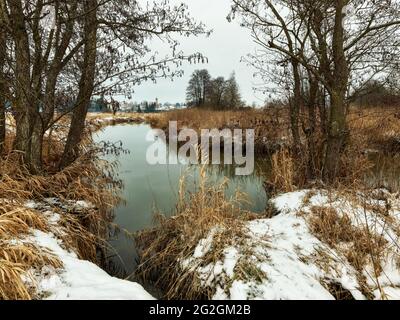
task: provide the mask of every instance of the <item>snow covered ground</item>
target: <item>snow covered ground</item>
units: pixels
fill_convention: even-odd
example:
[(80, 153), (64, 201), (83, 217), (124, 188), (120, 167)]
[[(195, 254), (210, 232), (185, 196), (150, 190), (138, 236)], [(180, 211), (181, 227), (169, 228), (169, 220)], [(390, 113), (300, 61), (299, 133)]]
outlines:
[[(55, 256), (63, 263), (63, 269), (56, 269), (47, 265), (41, 270), (32, 270), (25, 280), (28, 284), (33, 281), (40, 297), (51, 300), (153, 300), (154, 298), (144, 290), (142, 286), (136, 283), (115, 278), (109, 275), (96, 265), (88, 261), (80, 260), (76, 254), (70, 250), (66, 249), (66, 245), (52, 233), (47, 233), (37, 230), (32, 230), (32, 235), (22, 240), (15, 240), (35, 245), (47, 251)], [(43, 211), (50, 203), (54, 204), (57, 199), (47, 199), (45, 204), (39, 204), (31, 201), (26, 204), (27, 208), (41, 210), (51, 225), (51, 229), (63, 232), (59, 224), (61, 218), (59, 214), (49, 211)], [(81, 201), (75, 204), (75, 208), (86, 208), (91, 205)]]
[[(357, 205), (352, 201), (341, 195), (333, 195), (325, 191), (306, 190), (281, 195), (271, 201), (281, 214), (269, 219), (253, 220), (245, 224), (246, 236), (232, 241), (224, 248), (222, 258), (205, 266), (203, 262), (207, 254), (215, 250), (214, 241), (219, 228), (213, 229), (208, 236), (199, 243), (192, 256), (181, 263), (184, 268), (196, 273), (203, 286), (214, 289), (215, 293), (213, 298), (217, 300), (234, 299), (299, 299), (304, 300), (335, 299), (339, 291), (355, 299), (400, 299), (400, 270), (399, 247), (400, 203), (398, 195), (390, 195), (383, 190), (385, 200), (377, 200), (381, 196), (371, 197), (360, 194), (358, 201), (368, 199), (368, 209)], [(313, 208), (334, 208), (339, 217), (349, 217), (349, 225), (363, 231), (367, 225), (371, 233), (381, 235), (385, 240), (384, 252), (378, 268), (374, 268), (369, 258), (362, 272), (357, 270), (345, 254), (352, 245), (351, 241), (344, 241), (332, 246), (312, 232), (309, 219), (313, 217)], [(379, 208), (389, 217), (377, 213)]]
[(39, 291), (46, 299), (53, 300), (150, 300), (154, 298), (143, 289), (139, 284), (119, 279), (112, 277), (96, 265), (90, 262), (78, 259), (75, 253), (69, 252), (61, 247), (62, 243), (51, 234), (47, 234), (39, 231), (34, 231), (30, 241), (35, 244), (47, 249), (58, 257), (64, 266), (62, 270), (55, 270), (51, 268), (45, 268), (39, 272), (35, 273), (34, 277), (38, 282), (37, 287)]
[[(221, 254), (214, 254), (221, 244), (216, 241), (224, 231), (222, 227), (214, 226), (207, 236), (200, 241), (190, 257), (181, 261), (182, 269), (191, 272), (195, 272), (202, 286), (213, 290), (215, 300), (227, 300), (265, 299), (274, 300), (289, 299), (311, 300), (349, 298), (361, 300), (372, 299), (400, 299), (400, 195), (389, 194), (386, 190), (377, 190), (366, 195), (360, 192), (352, 195), (316, 190), (304, 190), (280, 195), (270, 201), (280, 213), (272, 218), (255, 219), (244, 223), (243, 232), (230, 239), (224, 239)], [(28, 202), (26, 206), (45, 215), (54, 234), (32, 229), (31, 235), (18, 241), (35, 245), (57, 257), (64, 266), (58, 269), (48, 266), (38, 270), (31, 270), (24, 281), (33, 281), (40, 297), (44, 299), (111, 300), (143, 300), (155, 299), (138, 284), (112, 277), (91, 262), (82, 260), (55, 235), (63, 231), (61, 225), (62, 217), (48, 208), (55, 205), (62, 209), (62, 204), (55, 199), (47, 199), (42, 203)], [(358, 250), (354, 238), (348, 239), (340, 234), (345, 226), (352, 232), (367, 232), (371, 239), (380, 236), (383, 240), (380, 245), (381, 253), (376, 256), (365, 255), (361, 269), (351, 257)], [(338, 242), (333, 243), (314, 230), (312, 222), (319, 217), (326, 228), (333, 228), (335, 234), (326, 233)], [(81, 201), (70, 205), (77, 211), (90, 208), (90, 204)], [(327, 216), (332, 208), (335, 212), (336, 222)]]

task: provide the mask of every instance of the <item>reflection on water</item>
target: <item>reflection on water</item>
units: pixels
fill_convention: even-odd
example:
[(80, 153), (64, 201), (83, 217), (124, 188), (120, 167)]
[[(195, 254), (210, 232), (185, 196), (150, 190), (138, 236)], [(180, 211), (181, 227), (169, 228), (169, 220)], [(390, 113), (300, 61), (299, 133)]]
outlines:
[[(119, 173), (125, 187), (123, 196), (126, 201), (126, 205), (122, 205), (116, 209), (116, 216), (115, 223), (124, 229), (132, 233), (153, 226), (153, 214), (156, 210), (171, 215), (176, 205), (180, 178), (184, 174), (187, 178), (187, 183), (189, 190), (194, 191), (198, 183), (199, 166), (180, 165), (149, 165), (146, 160), (146, 154), (148, 147), (153, 143), (146, 140), (147, 135), (151, 129), (148, 125), (120, 125), (118, 126), (108, 127), (97, 135), (96, 141), (108, 141), (113, 142), (122, 140), (124, 148), (129, 150), (131, 154), (123, 154), (115, 158), (111, 155), (109, 160), (119, 160)], [(239, 190), (249, 195), (247, 208), (257, 212), (264, 212), (267, 201), (267, 196), (263, 187), (262, 175), (268, 171), (268, 161), (260, 159), (256, 163), (255, 173), (251, 176), (235, 176), (235, 166), (208, 166), (207, 170), (211, 181), (217, 183), (226, 177), (229, 179), (228, 196)], [(126, 237), (124, 233), (120, 233), (116, 239), (112, 241), (112, 245), (120, 257), (115, 257), (114, 262), (122, 268), (130, 275), (136, 267), (136, 255), (132, 241)]]

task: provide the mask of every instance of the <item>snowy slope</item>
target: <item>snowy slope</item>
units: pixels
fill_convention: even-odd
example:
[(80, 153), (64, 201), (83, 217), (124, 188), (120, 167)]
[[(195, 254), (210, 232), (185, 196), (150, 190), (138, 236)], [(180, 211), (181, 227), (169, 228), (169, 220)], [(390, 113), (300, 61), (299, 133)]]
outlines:
[(112, 277), (96, 265), (90, 262), (78, 259), (75, 253), (68, 252), (60, 246), (61, 242), (52, 235), (38, 231), (34, 231), (30, 241), (42, 247), (47, 249), (58, 257), (62, 261), (64, 266), (63, 270), (53, 270), (50, 268), (44, 268), (39, 275), (37, 272), (34, 277), (38, 283), (39, 292), (46, 296), (45, 298), (51, 300), (150, 300), (154, 299), (151, 295), (144, 290), (139, 284), (119, 279)]
[[(142, 286), (136, 283), (116, 278), (109, 275), (103, 270), (96, 265), (88, 261), (80, 260), (75, 253), (66, 249), (62, 241), (53, 234), (44, 232), (37, 230), (32, 230), (30, 236), (22, 240), (15, 240), (30, 243), (47, 251), (57, 257), (63, 264), (63, 269), (55, 269), (49, 266), (45, 267), (41, 270), (31, 270), (29, 275), (25, 280), (28, 284), (33, 279), (38, 295), (44, 299), (55, 300), (152, 300), (154, 299), (150, 294), (146, 292)], [(51, 230), (63, 232), (59, 225), (60, 215), (48, 210), (48, 203), (57, 203), (56, 199), (46, 199), (46, 203), (38, 203), (30, 201), (24, 205), (29, 208), (39, 210), (46, 216), (48, 223), (52, 226)], [(79, 201), (71, 204), (76, 209), (89, 207), (90, 205), (83, 201)]]
[[(331, 200), (326, 191), (316, 191), (305, 190), (281, 195), (271, 201), (281, 213), (270, 219), (259, 219), (245, 223), (246, 236), (235, 240), (223, 250), (223, 259), (204, 266), (202, 260), (208, 251), (213, 251), (213, 237), (216, 231), (212, 230), (209, 236), (200, 242), (194, 252), (193, 256), (182, 262), (183, 267), (196, 272), (203, 286), (215, 290), (214, 300), (234, 299), (294, 299), (298, 300), (333, 299), (332, 286), (351, 294), (354, 299), (364, 300), (372, 296), (366, 297), (359, 280), (360, 275), (340, 250), (336, 250), (320, 240), (311, 232), (306, 218), (311, 214), (310, 208), (314, 206), (327, 206), (336, 208), (339, 214), (350, 214), (354, 225), (365, 217), (365, 212), (344, 199)], [(367, 219), (371, 230), (385, 234), (387, 239), (391, 241), (387, 246), (380, 276), (376, 280), (369, 264), (363, 274), (369, 287), (368, 291), (374, 295), (375, 299), (400, 299), (400, 271), (395, 259), (399, 257), (398, 238), (390, 227), (380, 228), (379, 218)], [(400, 209), (397, 201), (397, 207), (393, 206), (390, 215), (397, 220), (400, 215)]]

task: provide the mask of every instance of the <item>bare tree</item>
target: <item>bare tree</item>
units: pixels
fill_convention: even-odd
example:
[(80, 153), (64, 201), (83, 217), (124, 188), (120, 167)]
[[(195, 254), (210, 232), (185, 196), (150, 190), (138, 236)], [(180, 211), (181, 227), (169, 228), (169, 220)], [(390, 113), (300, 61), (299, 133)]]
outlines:
[(187, 90), (187, 101), (191, 104), (195, 106), (201, 106), (205, 105), (207, 98), (208, 100), (208, 96), (210, 85), (211, 77), (207, 69), (203, 69), (194, 71), (189, 82)]
[(212, 79), (210, 84), (210, 88), (209, 99), (210, 100), (209, 104), (213, 107), (217, 109), (223, 109), (224, 107), (224, 97), (226, 89), (226, 82), (224, 78), (222, 77), (217, 77), (216, 79)]
[[(346, 120), (349, 98), (355, 92), (352, 88), (356, 78), (367, 80), (378, 76), (387, 69), (389, 59), (398, 49), (399, 11), (399, 1), (391, 1), (374, 2), (363, 0), (335, 0), (331, 1), (321, 0), (285, 0), (256, 2), (249, 0), (234, 0), (230, 17), (240, 14), (242, 18), (242, 25), (250, 29), (254, 39), (265, 51), (276, 55), (275, 62), (284, 69), (290, 63), (291, 71), (282, 73), (291, 76), (293, 95), (291, 102), (291, 123), (294, 145), (300, 145), (299, 122), (299, 111), (304, 107), (304, 91), (307, 91), (309, 115), (315, 122), (316, 105), (325, 105), (327, 92), (329, 99), (329, 114), (325, 114), (326, 109), (320, 107), (323, 130), (326, 135), (322, 167), (324, 181), (333, 181), (339, 172), (340, 156), (345, 149), (349, 133)], [(311, 127), (311, 133), (315, 129)]]
[(98, 0), (85, 0), (84, 3), (85, 16), (83, 32), (84, 38), (83, 61), (81, 71), (81, 78), (79, 84), (79, 93), (77, 99), (77, 103), (73, 111), (69, 133), (60, 165), (63, 168), (72, 163), (79, 153), (79, 147), (84, 129), (86, 116), (88, 110), (91, 97), (93, 93), (96, 69), (97, 37), (98, 22), (97, 20)]
[(236, 79), (234, 71), (228, 80), (227, 80), (225, 84), (225, 88), (223, 96), (224, 106), (225, 109), (232, 109), (239, 108), (243, 106), (243, 104), (239, 90), (239, 87)]
[(191, 105), (199, 107), (199, 106), (203, 106), (214, 109), (231, 109), (240, 108), (243, 104), (240, 94), (238, 84), (236, 80), (235, 73), (232, 73), (231, 77), (227, 80), (222, 77), (218, 77), (213, 80), (208, 70), (196, 70), (192, 75), (187, 90), (187, 100)]
[(79, 1), (73, 0), (68, 2), (62, 1), (47, 1), (39, 0), (30, 2), (1, 0), (1, 13), (7, 35), (14, 48), (10, 49), (6, 63), (11, 72), (12, 95), (8, 99), (12, 106), (16, 119), (17, 129), (14, 149), (22, 153), (24, 163), (32, 172), (41, 172), (42, 145), (44, 134), (47, 130), (54, 114), (56, 89), (60, 74), (66, 63), (71, 60), (81, 45), (72, 41), (72, 35), (78, 31), (74, 27), (77, 21)]
[[(179, 43), (174, 39), (173, 33), (187, 36), (205, 33), (204, 26), (191, 18), (188, 14), (186, 5), (170, 6), (168, 1), (158, 1), (143, 8), (137, 1), (79, 0), (64, 1), (58, 0), (42, 1), (0, 0), (0, 18), (10, 45), (5, 47), (1, 38), (0, 48), (5, 51), (6, 62), (1, 65), (10, 70), (10, 93), (7, 100), (11, 104), (16, 120), (17, 128), (14, 148), (22, 155), (23, 164), (36, 174), (42, 171), (42, 147), (45, 134), (56, 122), (67, 114), (72, 113), (71, 125), (61, 167), (68, 165), (77, 155), (78, 147), (83, 134), (86, 114), (92, 95), (132, 95), (134, 86), (144, 81), (155, 81), (162, 76), (172, 78), (183, 75), (179, 68), (182, 61), (200, 59), (201, 55), (186, 56), (176, 50)], [(147, 44), (154, 37), (160, 38), (170, 44), (172, 55), (161, 58), (151, 51)], [(72, 102), (70, 107), (62, 108), (57, 105), (61, 100)]]
[[(106, 2), (96, 10), (96, 25), (97, 41), (95, 50), (89, 52), (94, 55), (91, 62), (95, 61), (94, 69), (90, 71), (90, 76), (94, 70), (94, 79), (90, 82), (91, 89), (82, 94), (80, 89), (77, 100), (82, 106), (75, 108), (68, 138), (61, 163), (61, 167), (67, 166), (75, 159), (79, 152), (79, 144), (82, 138), (84, 129), (84, 121), (87, 113), (89, 101), (86, 97), (89, 93), (101, 95), (107, 94), (111, 96), (124, 94), (128, 97), (132, 95), (134, 86), (139, 85), (144, 81), (151, 81), (156, 82), (159, 77), (172, 78), (183, 75), (181, 71), (172, 69), (171, 64), (178, 68), (184, 60), (194, 61), (204, 59), (199, 53), (187, 56), (175, 50), (179, 44), (171, 35), (176, 34), (183, 36), (196, 35), (206, 33), (202, 24), (195, 21), (189, 16), (186, 5), (170, 6), (168, 1), (154, 2), (152, 7), (142, 8), (137, 1), (121, 1)], [(172, 55), (161, 59), (147, 47), (146, 42), (154, 37), (163, 39), (171, 45)], [(78, 86), (81, 90), (83, 82)], [(94, 67), (90, 63), (90, 68)], [(82, 75), (86, 71), (82, 70)]]

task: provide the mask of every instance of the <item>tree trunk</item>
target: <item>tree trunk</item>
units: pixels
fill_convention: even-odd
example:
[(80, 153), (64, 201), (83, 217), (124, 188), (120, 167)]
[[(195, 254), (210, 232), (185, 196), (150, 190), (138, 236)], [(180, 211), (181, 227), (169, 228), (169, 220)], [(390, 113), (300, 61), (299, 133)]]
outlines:
[[(5, 106), (4, 101), (0, 96), (0, 157), (4, 150), (4, 146), (6, 134), (6, 130), (5, 111)], [(0, 86), (0, 90), (2, 90), (1, 85)]]
[[(47, 75), (45, 89), (45, 93), (43, 99), (43, 109), (40, 115), (33, 131), (32, 144), (36, 146), (32, 150), (32, 163), (41, 169), (42, 163), (44, 136), (49, 128), (54, 117), (56, 102), (56, 92), (58, 77), (66, 62), (71, 60), (72, 56), (63, 61), (72, 38), (74, 31), (75, 19), (70, 19), (65, 25), (65, 30), (60, 21), (57, 21), (57, 25), (49, 39), (55, 38), (60, 40), (55, 42), (55, 53), (51, 63), (46, 73)], [(70, 0), (69, 15), (72, 16), (77, 16), (78, 1), (74, 0), (75, 1)], [(74, 50), (79, 47), (75, 47)]]
[(48, 126), (54, 115), (55, 101), (56, 81), (59, 70), (55, 70), (52, 74), (50, 74), (47, 80), (45, 95), (44, 99), (44, 104), (42, 113), (37, 117), (35, 126), (34, 126), (32, 134), (31, 162), (32, 166), (36, 172), (40, 172), (42, 167), (43, 156), (43, 152), (44, 134), (46, 133)]
[(3, 67), (5, 63), (6, 55), (6, 35), (3, 24), (1, 14), (0, 12), (0, 157), (4, 149), (4, 146), (6, 134), (6, 114), (5, 110), (6, 96), (6, 82)]
[(31, 171), (34, 173), (38, 173), (42, 171), (42, 162), (43, 142), (43, 138), (44, 134), (43, 130), (42, 121), (41, 119), (36, 119), (36, 123), (34, 127), (32, 132), (31, 145)]
[(319, 155), (317, 151), (316, 126), (317, 121), (316, 116), (316, 111), (318, 103), (319, 89), (319, 84), (317, 80), (309, 73), (309, 90), (308, 113), (308, 127), (305, 132), (307, 137), (308, 150), (308, 154), (307, 175), (308, 179), (315, 179), (317, 175), (318, 161)]
[(324, 168), (324, 179), (328, 182), (333, 182), (337, 176), (339, 172), (341, 154), (343, 153), (348, 133), (346, 118), (346, 98), (348, 79), (348, 66), (345, 54), (344, 47), (343, 10), (347, 0), (336, 0), (336, 10), (334, 31), (332, 43), (333, 45), (333, 53), (334, 67), (332, 80), (330, 84), (330, 98), (331, 100), (327, 147)]
[(94, 81), (96, 68), (97, 44), (97, 0), (86, 0), (84, 4), (85, 10), (85, 21), (84, 32), (85, 36), (84, 51), (84, 59), (79, 87), (79, 92), (77, 100), (77, 104), (73, 112), (68, 136), (63, 155), (59, 167), (64, 168), (73, 163), (79, 154), (79, 147), (84, 133), (86, 117), (94, 87)]
[(346, 140), (348, 136), (347, 124), (346, 123), (345, 101), (344, 97), (345, 93), (339, 92), (340, 93), (331, 95), (331, 112), (326, 154), (324, 170), (324, 177), (326, 181), (331, 182), (337, 177), (339, 172), (340, 158), (343, 153), (345, 146)]
[(30, 168), (31, 144), (31, 138), (33, 129), (34, 121), (36, 114), (34, 110), (34, 102), (31, 95), (32, 93), (30, 71), (30, 48), (28, 36), (26, 28), (24, 15), (21, 1), (9, 1), (11, 15), (10, 19), (13, 24), (13, 39), (15, 43), (15, 65), (16, 81), (17, 85), (15, 91), (15, 107), (14, 105), (16, 116), (16, 137), (14, 143), (14, 149), (22, 154), (23, 164)]
[(299, 120), (299, 114), (301, 107), (303, 99), (301, 93), (301, 79), (299, 71), (299, 63), (293, 59), (292, 64), (294, 79), (294, 97), (292, 103), (290, 103), (290, 109), (291, 129), (295, 150), (298, 151), (300, 150), (301, 140), (300, 141)]
[(323, 88), (323, 89), (320, 95), (319, 100), (318, 106), (319, 110), (320, 128), (325, 139), (328, 135), (328, 128), (327, 105), (327, 99), (326, 88)]

